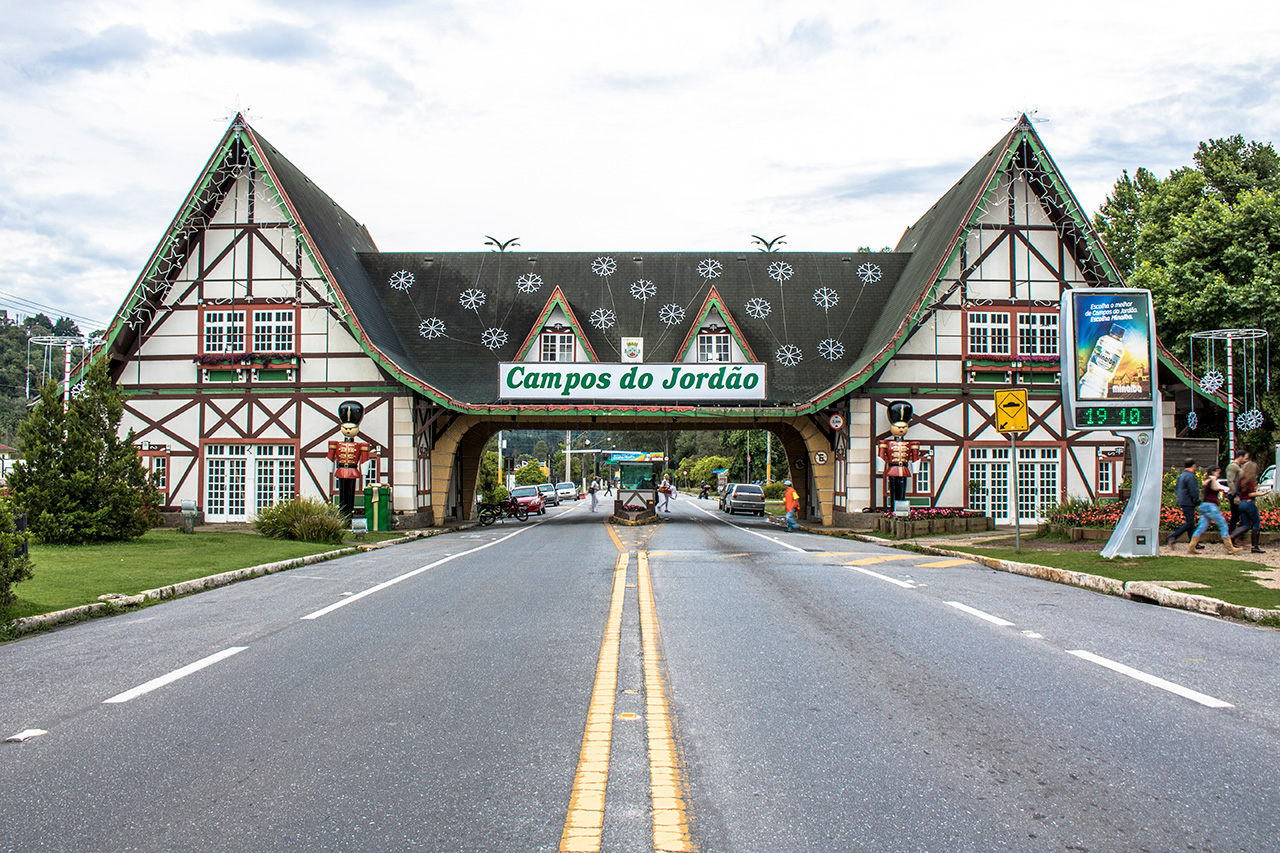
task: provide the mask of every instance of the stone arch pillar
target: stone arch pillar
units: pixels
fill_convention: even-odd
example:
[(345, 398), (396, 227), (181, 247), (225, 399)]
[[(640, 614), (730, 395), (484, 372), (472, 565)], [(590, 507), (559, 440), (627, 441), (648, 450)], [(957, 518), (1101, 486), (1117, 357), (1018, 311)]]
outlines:
[[(832, 526), (835, 491), (835, 460), (832, 444), (826, 433), (817, 424), (811, 416), (802, 416), (787, 421), (776, 431), (782, 439), (791, 465), (789, 476), (800, 497), (801, 505), (807, 508), (807, 516), (820, 519), (822, 526)], [(820, 453), (826, 453), (825, 462), (820, 464), (815, 463), (815, 456)], [(796, 463), (801, 460), (803, 466), (798, 468)]]
[(491, 436), (497, 431), (498, 425), (473, 415), (465, 415), (456, 419), (435, 441), (431, 451), (432, 506), (434, 523), (439, 524), (455, 513), (459, 521), (474, 518), (478, 477), (483, 449)]

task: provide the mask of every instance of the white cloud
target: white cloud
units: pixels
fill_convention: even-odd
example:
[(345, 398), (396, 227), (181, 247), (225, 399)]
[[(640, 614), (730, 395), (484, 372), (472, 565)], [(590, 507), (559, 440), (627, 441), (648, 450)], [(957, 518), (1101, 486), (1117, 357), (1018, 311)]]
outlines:
[(1122, 170), (1145, 166), (1160, 172), (1188, 162), (1198, 140), (1237, 133), (1266, 142), (1277, 138), (1276, 16), (1262, 3), (1225, 2), (1206, 16), (1202, 6), (1097, 2), (1019, 7), (989, 2), (830, 3), (823, 0), (489, 3), (230, 0), (216, 5), (127, 0), (121, 3), (53, 2), (17, 8), (0, 37), (0, 105), (6, 117), (0, 173), (9, 203), (0, 213), (0, 290), (27, 287), (69, 310), (111, 313), (124, 296), (222, 133), (230, 106), (251, 105), (255, 127), (352, 214), (366, 223), (379, 246), (391, 250), (480, 250), (485, 234), (520, 237), (528, 250), (698, 250), (748, 248), (751, 233), (786, 234), (789, 250), (826, 250), (891, 244), (1009, 128), (999, 119), (1031, 107), (1052, 120), (1038, 128), (1083, 205), (1096, 209)]

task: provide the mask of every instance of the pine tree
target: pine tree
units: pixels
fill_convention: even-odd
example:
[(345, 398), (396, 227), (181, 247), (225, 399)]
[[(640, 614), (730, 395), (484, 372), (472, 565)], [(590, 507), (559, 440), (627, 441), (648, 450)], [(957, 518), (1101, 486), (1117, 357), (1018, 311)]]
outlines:
[(132, 430), (124, 439), (118, 434), (123, 411), (123, 397), (110, 380), (105, 359), (97, 359), (87, 369), (81, 391), (74, 396), (64, 414), (56, 383), (47, 382), (27, 421), (20, 427), (19, 438), (22, 460), (15, 465), (9, 479), (18, 507), (27, 512), (32, 536), (41, 542), (69, 544), (138, 538), (157, 521), (158, 496), (134, 448)]

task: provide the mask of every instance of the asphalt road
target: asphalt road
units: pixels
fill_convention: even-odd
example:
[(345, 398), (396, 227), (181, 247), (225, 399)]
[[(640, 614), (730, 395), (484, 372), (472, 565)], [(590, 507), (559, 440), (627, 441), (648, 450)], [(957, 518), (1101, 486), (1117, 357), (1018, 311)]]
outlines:
[(273, 575), (108, 619), (94, 620), (0, 646), (0, 735), (26, 738), (0, 744), (0, 851), (638, 851), (1280, 851), (1278, 632), (1166, 610), (948, 560), (810, 534), (786, 534), (766, 520), (723, 516), (711, 503), (680, 498), (663, 525), (615, 529), (580, 501), (524, 523), (511, 521)]

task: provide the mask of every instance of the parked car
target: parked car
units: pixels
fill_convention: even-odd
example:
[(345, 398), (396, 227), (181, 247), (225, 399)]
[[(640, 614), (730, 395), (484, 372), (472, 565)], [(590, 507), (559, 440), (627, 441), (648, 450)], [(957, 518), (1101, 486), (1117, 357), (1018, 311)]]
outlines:
[(762, 487), (756, 484), (736, 484), (732, 491), (723, 498), (723, 510), (729, 514), (735, 514), (739, 512), (750, 512), (762, 517), (765, 513), (765, 500)]
[(718, 506), (721, 511), (725, 510), (725, 505), (726, 499), (730, 496), (737, 485), (736, 483), (729, 483), (721, 490), (718, 502)]
[(556, 486), (551, 483), (543, 483), (535, 486), (543, 496), (545, 506), (559, 506), (560, 502)]
[(1276, 487), (1275, 485), (1276, 465), (1271, 465), (1258, 477), (1258, 484), (1261, 491), (1274, 492)]
[(530, 514), (540, 514), (545, 515), (545, 502), (541, 492), (537, 486), (518, 486), (511, 491), (510, 496), (527, 509)]
[(561, 482), (556, 485), (557, 494), (560, 500), (575, 500), (579, 499), (580, 495), (578, 488), (574, 483), (568, 482)]

